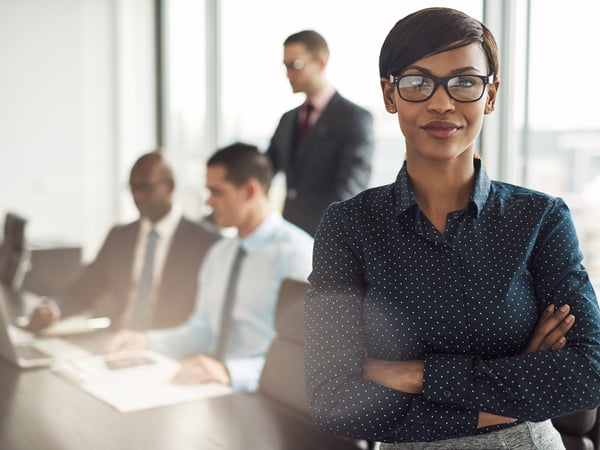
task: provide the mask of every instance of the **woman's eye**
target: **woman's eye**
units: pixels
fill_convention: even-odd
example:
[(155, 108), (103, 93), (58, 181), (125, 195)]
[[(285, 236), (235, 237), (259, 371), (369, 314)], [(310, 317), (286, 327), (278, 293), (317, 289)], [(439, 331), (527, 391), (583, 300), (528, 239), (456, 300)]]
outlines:
[(457, 77), (457, 78), (453, 80), (449, 83), (452, 87), (461, 88), (471, 88), (477, 86), (478, 82), (480, 83), (482, 81), (477, 78), (473, 77)]

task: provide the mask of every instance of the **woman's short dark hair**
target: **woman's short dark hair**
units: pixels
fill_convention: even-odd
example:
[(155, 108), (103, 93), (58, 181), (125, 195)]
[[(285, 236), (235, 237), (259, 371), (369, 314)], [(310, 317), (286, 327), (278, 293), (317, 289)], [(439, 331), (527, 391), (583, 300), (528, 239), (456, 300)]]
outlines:
[(216, 165), (223, 165), (226, 171), (226, 179), (230, 181), (237, 186), (244, 184), (248, 179), (253, 178), (257, 179), (262, 186), (266, 193), (269, 190), (273, 176), (273, 169), (269, 159), (266, 155), (260, 152), (256, 146), (238, 142), (218, 150), (208, 159), (207, 166)]
[(379, 61), (380, 76), (386, 78), (392, 75), (399, 75), (409, 66), (422, 58), (475, 43), (480, 43), (488, 61), (488, 74), (494, 74), (497, 79), (499, 72), (499, 64), (497, 44), (490, 30), (479, 21), (460, 11), (451, 8), (433, 7), (420, 10), (409, 15), (398, 21), (388, 34), (382, 46)]

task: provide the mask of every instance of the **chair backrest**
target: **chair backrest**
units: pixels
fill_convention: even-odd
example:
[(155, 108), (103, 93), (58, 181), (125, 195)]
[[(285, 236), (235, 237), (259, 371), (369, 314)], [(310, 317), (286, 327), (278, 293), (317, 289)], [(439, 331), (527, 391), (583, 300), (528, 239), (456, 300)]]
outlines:
[(564, 444), (567, 450), (595, 450), (600, 449), (600, 423), (599, 425), (600, 416), (597, 409), (595, 409), (575, 413), (565, 416), (554, 418), (552, 421), (555, 427), (560, 433)]
[(0, 247), (0, 282), (13, 290), (19, 290), (24, 276), (27, 269), (27, 265), (29, 252), (25, 247), (25, 231), (26, 219), (12, 213), (6, 213), (4, 225), (3, 241)]
[(304, 336), (303, 329), (304, 307), (304, 298), (310, 283), (303, 281), (285, 279), (282, 284), (279, 292), (275, 316), (275, 323), (276, 335), (268, 351), (259, 383), (259, 392), (291, 408), (300, 414), (308, 416), (309, 412), (304, 382)]

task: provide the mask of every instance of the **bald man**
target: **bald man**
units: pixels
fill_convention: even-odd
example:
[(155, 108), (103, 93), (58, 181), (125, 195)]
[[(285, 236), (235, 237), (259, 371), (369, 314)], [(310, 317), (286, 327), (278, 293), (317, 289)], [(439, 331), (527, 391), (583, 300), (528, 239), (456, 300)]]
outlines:
[[(57, 297), (54, 302), (37, 308), (30, 317), (30, 329), (36, 330), (49, 325), (59, 318), (86, 310), (93, 310), (96, 314), (110, 317), (114, 326), (140, 329), (172, 327), (185, 321), (193, 310), (197, 285), (197, 275), (206, 250), (219, 238), (217, 233), (184, 217), (173, 201), (175, 182), (172, 170), (160, 152), (153, 152), (142, 155), (135, 163), (130, 174), (129, 185), (135, 205), (141, 217), (133, 223), (112, 227), (95, 260), (84, 268), (80, 277), (64, 294)], [(140, 293), (146, 283), (149, 287), (143, 301)], [(145, 263), (149, 267), (149, 280), (143, 275)], [(148, 259), (149, 242), (152, 238), (152, 258)]]

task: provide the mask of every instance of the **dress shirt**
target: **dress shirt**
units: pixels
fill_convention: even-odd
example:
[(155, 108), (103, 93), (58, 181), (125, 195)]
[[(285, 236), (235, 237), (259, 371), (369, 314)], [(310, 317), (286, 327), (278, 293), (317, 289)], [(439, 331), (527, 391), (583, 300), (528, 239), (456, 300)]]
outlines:
[(213, 245), (207, 254), (199, 274), (200, 286), (194, 312), (188, 321), (181, 326), (164, 330), (150, 331), (151, 347), (156, 350), (184, 357), (199, 353), (212, 354), (217, 344), (222, 308), (230, 269), (240, 244), (247, 254), (241, 264), (236, 295), (232, 311), (232, 329), (224, 353), (224, 362), (228, 369), (233, 389), (237, 391), (252, 391), (256, 390), (265, 355), (274, 334), (274, 315), (278, 291), (284, 278), (306, 280), (311, 269), (312, 237), (294, 225), (284, 220), (278, 212), (271, 212), (256, 230), (243, 239), (235, 238), (225, 238)]
[[(312, 286), (306, 298), (305, 335), (306, 382), (314, 420), (323, 428), (334, 433), (387, 442), (432, 441), (490, 431), (501, 426), (476, 429), (479, 411), (531, 421), (539, 421), (600, 405), (600, 315), (597, 300), (584, 267), (570, 212), (562, 199), (489, 179), (478, 159), (474, 162), (477, 174), (473, 193), (466, 209), (448, 213), (444, 235), (438, 231), (418, 208), (404, 164), (394, 184), (368, 190), (350, 200), (330, 206), (315, 237), (314, 268), (309, 278)], [(364, 355), (383, 360), (425, 360), (423, 395), (409, 395), (360, 378)], [(544, 309), (549, 305), (569, 304), (576, 319), (563, 350), (522, 353)]]

